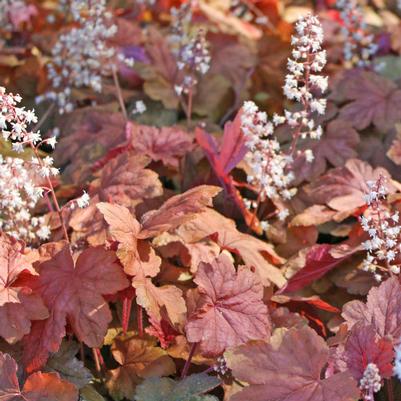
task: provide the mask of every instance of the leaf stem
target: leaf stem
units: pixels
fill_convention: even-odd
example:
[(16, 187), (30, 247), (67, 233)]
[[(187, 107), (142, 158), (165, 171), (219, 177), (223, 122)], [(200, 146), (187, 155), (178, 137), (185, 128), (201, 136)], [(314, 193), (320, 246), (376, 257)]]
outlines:
[(137, 305), (137, 316), (138, 332), (140, 337), (143, 337), (144, 333), (143, 322), (143, 308), (139, 305)]
[(195, 352), (197, 345), (197, 343), (192, 343), (191, 346), (189, 354), (181, 374), (181, 379), (185, 378), (188, 372), (191, 362), (193, 356)]

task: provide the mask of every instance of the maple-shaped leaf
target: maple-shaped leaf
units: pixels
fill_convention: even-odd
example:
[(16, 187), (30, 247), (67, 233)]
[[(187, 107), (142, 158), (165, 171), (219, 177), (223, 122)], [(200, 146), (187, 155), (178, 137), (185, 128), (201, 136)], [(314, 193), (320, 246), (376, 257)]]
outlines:
[(145, 167), (149, 164), (150, 160), (145, 154), (124, 153), (109, 161), (102, 169), (99, 173), (97, 179), (91, 183), (90, 195), (98, 194), (101, 201), (111, 201), (128, 206), (137, 203), (142, 200), (156, 197), (161, 195), (163, 191), (161, 182), (159, 181), (157, 173)]
[(314, 159), (312, 162), (308, 162), (303, 155), (299, 157), (294, 161), (294, 171), (296, 175), (296, 182), (299, 183), (305, 180), (310, 181), (317, 178), (326, 171), (328, 164), (334, 167), (340, 167), (344, 165), (347, 160), (357, 157), (356, 147), (359, 142), (359, 135), (357, 131), (352, 128), (351, 124), (346, 121), (340, 120), (333, 120), (328, 124), (322, 137), (319, 141), (313, 140), (307, 140), (301, 144), (303, 149), (310, 149), (313, 151)]
[(111, 348), (114, 359), (119, 363), (119, 367), (109, 371), (106, 386), (115, 401), (119, 401), (125, 398), (132, 399), (136, 386), (142, 382), (144, 378), (154, 377), (167, 376), (175, 373), (176, 368), (173, 361), (164, 350), (156, 346), (155, 341), (136, 337), (132, 337), (125, 339), (116, 339)]
[(379, 369), (381, 378), (389, 379), (393, 374), (393, 366), (392, 364), (394, 357), (393, 343), (387, 339), (377, 338), (376, 332), (372, 325), (367, 326), (362, 323), (356, 323), (353, 327), (345, 345), (344, 356), (348, 368), (355, 379), (359, 382), (362, 378), (366, 368), (369, 363), (374, 363)]
[[(46, 319), (49, 315), (48, 311), (42, 300), (38, 294), (32, 291), (26, 284), (30, 278), (34, 279), (37, 274), (28, 259), (23, 253), (24, 243), (17, 241), (3, 233), (0, 233), (0, 319), (1, 323), (0, 328), (0, 336), (10, 343), (13, 343), (19, 340), (25, 335), (29, 333), (31, 326), (31, 321)], [(23, 272), (26, 277), (22, 282), (18, 280)]]
[(115, 293), (127, 287), (129, 283), (118, 261), (114, 252), (105, 250), (101, 247), (89, 248), (82, 252), (75, 262), (68, 245), (51, 259), (42, 263), (38, 266), (39, 276), (33, 287), (42, 297), (50, 312), (50, 317), (43, 321), (34, 323), (30, 334), (25, 337), (24, 361), (27, 370), (31, 371), (37, 369), (45, 363), (50, 352), (56, 352), (66, 331), (65, 327), (68, 322), (78, 339), (91, 347), (100, 347), (112, 317), (108, 304), (102, 295)]
[(17, 365), (14, 359), (9, 355), (0, 352), (0, 400), (5, 401), (78, 401), (78, 389), (72, 384), (63, 380), (55, 373), (45, 373), (37, 372), (29, 376), (26, 380), (22, 389), (20, 389), (17, 376)]
[(74, 384), (78, 388), (80, 389), (87, 385), (93, 378), (91, 372), (85, 367), (83, 362), (76, 358), (76, 355), (79, 351), (79, 344), (72, 341), (67, 341), (62, 343), (57, 353), (52, 354), (43, 370), (45, 372), (54, 372), (59, 374), (62, 379)]
[(338, 258), (333, 257), (330, 252), (334, 246), (326, 244), (318, 244), (311, 247), (306, 253), (304, 266), (288, 280), (287, 284), (279, 292), (289, 292), (296, 291), (303, 288), (314, 281), (319, 279), (327, 273), (343, 262), (346, 257)]
[(180, 159), (193, 148), (193, 141), (190, 135), (185, 131), (178, 127), (166, 127), (158, 128), (150, 126), (140, 125), (133, 125), (132, 147), (141, 154), (147, 155), (149, 157), (154, 161), (161, 161), (164, 165), (178, 169)]
[(350, 102), (340, 109), (340, 118), (349, 121), (357, 130), (362, 130), (372, 124), (380, 131), (384, 132), (393, 127), (395, 123), (401, 120), (401, 91), (395, 83), (373, 72), (363, 71), (354, 71), (345, 77), (343, 87), (343, 100)]
[(175, 381), (169, 378), (152, 378), (148, 379), (138, 386), (134, 397), (135, 401), (217, 401), (217, 398), (213, 396), (203, 395), (212, 390), (220, 384), (219, 379), (214, 376), (209, 376), (205, 373), (200, 373), (191, 375), (179, 381)]
[(195, 242), (208, 237), (213, 237), (220, 247), (236, 254), (240, 255), (246, 265), (250, 268), (254, 268), (261, 279), (263, 285), (268, 286), (272, 282), (281, 288), (286, 282), (286, 281), (280, 269), (272, 264), (282, 264), (283, 260), (274, 250), (273, 246), (250, 235), (240, 232), (236, 227), (235, 222), (223, 216), (212, 209), (208, 209), (189, 222), (182, 226), (177, 230), (177, 234), (187, 243)]
[(351, 159), (346, 162), (344, 167), (337, 168), (330, 170), (323, 176), (305, 188), (306, 192), (314, 203), (325, 204), (337, 211), (344, 212), (345, 217), (350, 214), (356, 209), (367, 204), (363, 196), (369, 192), (368, 181), (375, 181), (381, 176), (388, 177), (388, 187), (389, 193), (393, 193), (395, 189), (388, 172), (383, 168), (379, 167), (374, 169), (367, 163), (357, 159)]
[(354, 300), (349, 302), (344, 305), (342, 315), (350, 327), (359, 322), (368, 325), (372, 325), (378, 335), (382, 338), (387, 337), (397, 342), (401, 334), (401, 298), (399, 295), (401, 290), (401, 286), (396, 277), (385, 280), (379, 287), (373, 287), (368, 294), (366, 304), (358, 300)]
[(199, 296), (195, 311), (187, 318), (186, 331), (188, 341), (194, 343), (200, 343), (200, 349), (205, 356), (216, 356), (223, 353), (227, 348), (233, 347), (254, 339), (266, 339), (270, 334), (270, 323), (267, 311), (267, 307), (263, 302), (263, 287), (257, 275), (242, 265), (237, 272), (228, 255), (222, 254), (211, 264), (200, 263), (194, 282), (198, 285)]
[(307, 327), (293, 328), (285, 331), (281, 338), (273, 337), (270, 344), (260, 341), (241, 346), (234, 350), (226, 352), (225, 356), (228, 366), (237, 380), (248, 382), (249, 386), (235, 394), (229, 401), (355, 401), (359, 396), (359, 391), (354, 380), (348, 372), (340, 373), (324, 378), (323, 370), (327, 364), (329, 356), (329, 348), (321, 337), (317, 335), (315, 331)]

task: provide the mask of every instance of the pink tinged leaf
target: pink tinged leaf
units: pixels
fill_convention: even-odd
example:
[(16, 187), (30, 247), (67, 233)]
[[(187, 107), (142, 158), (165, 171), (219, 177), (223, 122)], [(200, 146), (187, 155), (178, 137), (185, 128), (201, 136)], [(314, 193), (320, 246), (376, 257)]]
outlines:
[(227, 175), (243, 158), (247, 151), (245, 137), (241, 129), (241, 109), (232, 122), (227, 122), (224, 127), (224, 134), (220, 148), (218, 148), (215, 138), (210, 134), (198, 127), (196, 131), (196, 138), (198, 143), (205, 152), (213, 168), (215, 169), (217, 176)]
[(279, 293), (296, 291), (305, 287), (314, 281), (319, 279), (327, 273), (343, 262), (345, 258), (334, 258), (330, 253), (332, 246), (330, 245), (324, 244), (322, 245), (316, 245), (312, 247), (307, 254), (304, 267), (295, 274), (280, 291)]
[(366, 368), (369, 363), (373, 363), (379, 368), (380, 376), (387, 379), (391, 377), (393, 373), (393, 369), (392, 362), (394, 358), (394, 352), (392, 342), (386, 339), (377, 338), (375, 330), (371, 325), (367, 326), (362, 323), (357, 323), (352, 329), (351, 333), (346, 343), (344, 352), (347, 365), (352, 375), (358, 382), (362, 378)]
[(235, 268), (227, 255), (222, 254), (211, 264), (201, 263), (194, 281), (198, 285), (200, 295), (195, 311), (189, 316), (186, 331), (188, 340), (193, 343), (200, 343), (200, 347), (203, 354), (209, 356), (215, 356), (221, 354), (227, 348), (242, 344), (252, 339), (266, 339), (270, 332), (270, 324), (266, 305), (262, 304), (263, 288), (257, 276), (245, 267), (240, 267), (236, 273)]
[(249, 386), (235, 394), (229, 401), (353, 401), (358, 398), (359, 394), (356, 383), (348, 372), (339, 373), (324, 379), (323, 370), (327, 364), (329, 356), (329, 349), (323, 339), (317, 335), (315, 331), (306, 326), (301, 328), (293, 328), (285, 332), (282, 337), (273, 337), (270, 344), (263, 342), (256, 342), (247, 344), (225, 354), (228, 365), (236, 379), (247, 382)]
[(27, 371), (32, 371), (40, 367), (47, 358), (49, 353), (57, 351), (65, 332), (65, 327), (68, 321), (78, 339), (93, 348), (98, 347), (103, 343), (104, 336), (112, 317), (109, 307), (103, 295), (115, 293), (127, 287), (129, 283), (114, 252), (106, 251), (101, 247), (89, 248), (81, 253), (75, 263), (68, 246), (66, 246), (51, 259), (39, 265), (38, 269), (40, 274), (34, 288), (42, 297), (50, 312), (50, 317), (44, 321), (35, 323), (31, 332), (25, 339), (24, 359)]
[(350, 327), (360, 322), (366, 325), (372, 325), (379, 337), (383, 338), (387, 337), (397, 342), (401, 334), (401, 285), (396, 278), (389, 278), (378, 287), (373, 287), (369, 292), (366, 304), (358, 300), (348, 302), (344, 306), (342, 315)]

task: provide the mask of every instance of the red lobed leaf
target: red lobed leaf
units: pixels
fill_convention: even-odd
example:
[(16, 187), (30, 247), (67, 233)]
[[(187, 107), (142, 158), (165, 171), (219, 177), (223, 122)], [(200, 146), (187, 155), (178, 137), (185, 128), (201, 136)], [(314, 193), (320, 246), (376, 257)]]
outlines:
[[(8, 342), (13, 343), (21, 339), (25, 335), (29, 333), (31, 326), (31, 321), (45, 319), (49, 316), (47, 309), (39, 295), (32, 291), (28, 284), (31, 278), (33, 280), (37, 274), (28, 260), (26, 256), (22, 253), (25, 245), (21, 242), (17, 241), (3, 233), (0, 233), (0, 319), (1, 323), (0, 328), (0, 335)], [(25, 273), (23, 283), (19, 279), (22, 273)]]
[(263, 294), (263, 288), (257, 276), (249, 270), (242, 266), (236, 271), (229, 257), (223, 253), (212, 263), (200, 263), (194, 282), (198, 285), (199, 296), (195, 311), (189, 316), (186, 326), (187, 341), (194, 343), (200, 343), (200, 349), (205, 356), (215, 356), (220, 354), (228, 348), (242, 344), (252, 339), (263, 339), (268, 337), (270, 333), (270, 321), (268, 316), (267, 309), (262, 300)]
[(127, 287), (129, 283), (113, 251), (106, 251), (101, 247), (89, 248), (82, 252), (75, 263), (68, 245), (50, 259), (38, 265), (39, 277), (33, 287), (42, 297), (50, 312), (49, 318), (33, 324), (31, 333), (24, 338), (25, 347), (24, 352), (24, 360), (27, 371), (37, 370), (47, 359), (50, 352), (56, 352), (65, 334), (65, 327), (68, 321), (79, 340), (91, 347), (97, 347), (101, 346), (112, 316), (108, 305), (103, 296), (117, 292)]
[(332, 245), (323, 244), (321, 245), (316, 245), (310, 248), (306, 255), (305, 265), (295, 275), (289, 279), (287, 283), (279, 292), (289, 292), (296, 291), (303, 288), (314, 281), (324, 276), (328, 272), (343, 262), (346, 257), (340, 258), (334, 258), (330, 253), (333, 247)]
[(388, 379), (393, 375), (393, 366), (392, 364), (394, 357), (393, 343), (387, 339), (377, 338), (376, 332), (373, 326), (367, 326), (362, 323), (356, 323), (353, 327), (350, 335), (345, 345), (344, 355), (348, 367), (354, 378), (359, 382), (363, 375), (366, 368), (369, 363), (374, 363), (379, 369), (381, 377)]
[(349, 302), (344, 305), (342, 315), (346, 321), (349, 327), (351, 327), (358, 323), (362, 323), (366, 325), (372, 325), (379, 337), (384, 338), (389, 338), (397, 342), (401, 334), (401, 286), (396, 277), (385, 280), (379, 287), (374, 287), (369, 291), (366, 304), (358, 300), (354, 300)]
[(342, 372), (323, 379), (323, 370), (327, 364), (329, 356), (329, 348), (321, 337), (317, 335), (315, 331), (306, 326), (299, 328), (292, 328), (285, 332), (281, 338), (272, 338), (271, 344), (256, 342), (241, 346), (234, 350), (225, 354), (228, 366), (232, 369), (234, 377), (241, 381), (249, 382), (249, 385), (234, 395), (229, 401), (353, 401), (358, 399), (359, 393), (355, 382), (348, 372)]

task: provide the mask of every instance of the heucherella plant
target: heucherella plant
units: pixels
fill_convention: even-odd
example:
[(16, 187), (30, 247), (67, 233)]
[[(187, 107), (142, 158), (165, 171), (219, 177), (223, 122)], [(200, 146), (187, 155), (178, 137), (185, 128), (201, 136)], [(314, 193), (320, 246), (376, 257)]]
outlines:
[[(313, 162), (313, 152), (309, 149), (301, 151), (297, 150), (298, 141), (305, 138), (320, 139), (322, 132), (322, 126), (316, 125), (313, 117), (315, 113), (323, 115), (326, 109), (326, 99), (317, 97), (316, 93), (324, 93), (328, 86), (328, 77), (320, 75), (326, 63), (326, 52), (322, 49), (323, 35), (323, 30), (318, 18), (312, 15), (308, 15), (299, 19), (295, 27), (296, 32), (292, 39), (292, 57), (288, 61), (288, 73), (285, 80), (284, 93), (287, 98), (300, 104), (301, 109), (297, 111), (285, 110), (283, 117), (275, 114), (270, 122), (265, 112), (260, 112), (257, 106), (252, 102), (245, 102), (241, 119), (243, 131), (247, 139), (247, 146), (249, 151), (246, 157), (253, 173), (248, 176), (248, 182), (258, 188), (258, 201), (247, 204), (256, 212), (260, 202), (267, 198), (274, 199), (280, 198), (287, 202), (296, 193), (296, 189), (290, 187), (294, 177), (291, 167), (295, 157), (303, 157), (309, 162)], [(292, 140), (289, 149), (284, 151), (274, 134), (274, 128), (285, 123), (291, 128)], [(287, 209), (283, 209), (278, 212), (278, 216), (281, 220), (285, 220), (289, 213)], [(261, 222), (262, 228), (267, 229), (267, 221)]]
[(365, 67), (370, 65), (371, 59), (376, 53), (378, 49), (378, 45), (374, 41), (374, 35), (368, 33), (367, 28), (360, 5), (358, 4), (358, 0), (337, 0), (336, 5), (340, 12), (340, 16), (343, 23), (342, 31), (344, 38), (343, 56), (346, 67)]
[[(55, 194), (52, 177), (59, 175), (59, 170), (53, 166), (53, 158), (49, 155), (43, 158), (39, 155), (39, 149), (44, 143), (54, 149), (57, 139), (53, 137), (43, 139), (39, 131), (34, 128), (30, 129), (31, 123), (36, 124), (38, 120), (34, 110), (27, 110), (19, 105), (22, 100), (21, 96), (6, 92), (5, 87), (0, 87), (0, 130), (4, 139), (12, 143), (13, 150), (21, 154), (27, 148), (33, 152), (32, 160), (26, 161), (21, 158), (0, 157), (0, 184), (2, 189), (0, 197), (1, 210), (0, 215), (0, 227), (6, 232), (16, 238), (31, 242), (38, 238), (42, 240), (49, 238), (50, 230), (45, 224), (43, 217), (33, 217), (32, 213), (40, 198), (46, 197), (51, 210), (55, 209), (59, 215), (65, 238), (68, 240), (68, 234), (63, 219), (61, 209)], [(88, 203), (88, 196), (85, 192), (76, 202), (81, 207), (85, 207)], [(47, 196), (51, 196), (53, 202), (52, 206)]]
[(363, 270), (368, 271), (373, 273), (377, 281), (381, 281), (386, 276), (400, 273), (399, 257), (401, 249), (400, 240), (401, 227), (399, 225), (399, 211), (392, 212), (387, 205), (387, 200), (388, 190), (386, 186), (386, 177), (380, 176), (376, 182), (368, 182), (369, 192), (364, 196), (368, 207), (367, 211), (360, 219), (361, 225), (364, 231), (367, 232), (370, 238), (362, 244), (367, 253), (367, 255), (363, 263)]

